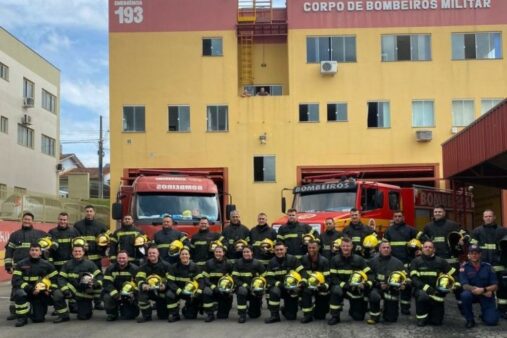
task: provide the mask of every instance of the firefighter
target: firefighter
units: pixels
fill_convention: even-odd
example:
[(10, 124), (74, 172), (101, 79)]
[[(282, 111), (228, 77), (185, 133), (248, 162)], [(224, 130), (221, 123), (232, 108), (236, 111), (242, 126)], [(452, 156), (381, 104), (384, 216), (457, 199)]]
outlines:
[[(280, 321), (280, 302), (283, 297), (284, 305), (282, 309), (282, 313), (287, 320), (295, 320), (297, 316), (298, 306), (298, 299), (300, 291), (300, 287), (306, 286), (306, 272), (298, 259), (294, 256), (287, 253), (288, 249), (282, 241), (275, 244), (275, 256), (270, 260), (265, 274), (269, 293), (268, 307), (270, 311), (270, 317), (264, 321), (268, 324)], [(291, 283), (291, 285), (284, 283), (289, 275), (295, 276), (291, 280), (297, 280), (297, 284)]]
[(203, 309), (208, 313), (205, 322), (212, 322), (215, 318), (214, 312), (217, 311), (217, 319), (227, 319), (232, 306), (232, 297), (233, 289), (224, 289), (217, 287), (221, 278), (228, 276), (232, 281), (232, 273), (233, 265), (229, 262), (225, 256), (225, 248), (222, 246), (216, 246), (214, 250), (214, 257), (206, 262), (202, 274), (204, 278), (203, 303)]
[[(365, 299), (368, 289), (372, 284), (373, 275), (364, 258), (359, 255), (353, 253), (353, 244), (351, 239), (344, 236), (341, 240), (340, 250), (330, 261), (331, 284), (330, 295), (330, 311), (331, 317), (328, 321), (328, 325), (335, 325), (340, 322), (340, 313), (343, 308), (343, 299), (348, 298), (350, 304), (349, 315), (355, 320), (360, 321), (364, 320), (367, 306)], [(358, 273), (366, 278), (356, 285), (352, 285), (351, 278), (353, 273)]]
[(337, 239), (342, 237), (342, 233), (336, 230), (336, 226), (335, 222), (333, 218), (326, 218), (325, 223), (325, 231), (320, 234), (321, 248), (321, 252), (323, 256), (330, 260), (335, 253), (332, 249), (333, 244)]
[[(14, 265), (23, 259), (29, 257), (29, 250), (31, 243), (37, 242), (40, 239), (49, 235), (46, 232), (33, 228), (34, 215), (30, 212), (24, 212), (22, 218), (22, 222), (21, 229), (11, 233), (5, 247), (5, 253), (4, 266), (7, 273), (12, 274)], [(10, 298), (11, 303), (9, 307), (10, 314), (7, 318), (7, 320), (13, 320), (17, 318), (15, 311), (13, 293)]]
[(133, 217), (128, 214), (123, 217), (121, 227), (114, 232), (110, 237), (109, 256), (112, 263), (116, 262), (118, 251), (127, 251), (129, 260), (136, 265), (139, 265), (144, 258), (144, 250), (140, 250), (135, 244), (135, 239), (139, 236), (145, 235), (143, 231), (137, 228), (134, 224)]
[[(253, 250), (254, 258), (258, 260), (266, 266), (269, 262), (269, 260), (274, 256), (273, 251), (263, 245), (263, 242), (268, 243), (270, 240), (273, 245), (276, 240), (277, 234), (275, 230), (271, 228), (267, 222), (267, 215), (264, 213), (259, 213), (257, 219), (258, 223), (255, 227), (250, 230), (250, 239), (252, 244)], [(265, 241), (267, 238), (269, 241)]]
[(135, 278), (136, 284), (139, 290), (138, 297), (138, 306), (141, 312), (141, 317), (137, 319), (137, 323), (144, 323), (152, 320), (152, 308), (150, 300), (155, 301), (158, 319), (166, 319), (168, 315), (166, 295), (166, 280), (170, 267), (168, 263), (161, 259), (158, 249), (154, 244), (147, 249), (147, 260), (140, 266)]
[(168, 282), (167, 301), (167, 308), (169, 313), (168, 322), (175, 322), (180, 320), (179, 307), (180, 298), (186, 301), (182, 311), (183, 316), (187, 319), (196, 319), (202, 299), (202, 291), (204, 287), (204, 281), (200, 272), (200, 268), (196, 264), (190, 260), (190, 252), (187, 248), (183, 248), (179, 254), (179, 261), (170, 267), (167, 277)]
[(116, 262), (110, 265), (105, 271), (103, 281), (103, 293), (104, 305), (107, 316), (106, 321), (114, 321), (118, 319), (119, 312), (122, 319), (135, 319), (139, 314), (139, 310), (137, 306), (137, 296), (135, 280), (139, 267), (130, 261), (127, 251), (122, 250), (117, 253)]
[(415, 290), (416, 310), (417, 326), (424, 326), (428, 324), (435, 325), (441, 325), (444, 317), (444, 302), (446, 294), (452, 290), (439, 288), (438, 281), (440, 275), (446, 275), (451, 276), (455, 273), (455, 269), (451, 267), (449, 263), (444, 259), (435, 255), (435, 247), (432, 241), (427, 241), (423, 242), (422, 255), (414, 259), (411, 264), (410, 271), (410, 276)]
[(365, 237), (375, 233), (369, 226), (365, 225), (361, 222), (359, 209), (353, 208), (350, 211), (351, 220), (349, 225), (343, 229), (343, 236), (351, 239), (353, 244), (353, 249), (354, 253), (364, 257), (365, 251), (362, 245)]
[(245, 225), (241, 224), (239, 212), (237, 210), (233, 210), (230, 214), (230, 223), (222, 232), (223, 242), (226, 247), (226, 255), (229, 261), (234, 264), (235, 259), (238, 259), (242, 257), (242, 247), (237, 247), (236, 244), (239, 241), (243, 240), (248, 244), (250, 241), (250, 231)]
[[(415, 257), (413, 252), (409, 251), (408, 244), (412, 239), (420, 240), (423, 236), (422, 232), (418, 231), (412, 226), (406, 224), (403, 212), (400, 210), (396, 210), (393, 214), (392, 224), (384, 234), (384, 238), (389, 242), (392, 249), (390, 254), (401, 261), (404, 265), (407, 272), (411, 262)], [(412, 291), (411, 285), (408, 283), (401, 292), (400, 297), (401, 313), (405, 315), (410, 315)]]
[[(483, 262), (491, 264), (494, 270), (497, 274), (498, 284), (498, 290), (496, 291), (496, 295), (498, 306), (498, 310), (503, 317), (507, 320), (507, 262), (502, 262), (501, 258), (502, 256), (498, 244), (503, 237), (507, 236), (507, 228), (497, 225), (495, 215), (493, 211), (488, 209), (483, 212), (483, 224), (472, 231), (471, 236), (471, 244), (477, 245), (482, 249), (481, 260)], [(505, 274), (505, 282), (501, 283), (504, 279)]]
[[(85, 218), (74, 224), (74, 227), (87, 242), (86, 254), (88, 259), (95, 263), (99, 270), (102, 268), (101, 259), (105, 254), (108, 244), (100, 246), (97, 243), (97, 239), (99, 235), (106, 234), (108, 230), (105, 224), (95, 219), (95, 209), (91, 204), (84, 207), (85, 213)], [(95, 309), (100, 310), (104, 309), (99, 294), (98, 297), (94, 299)]]
[[(382, 314), (385, 322), (397, 322), (399, 311), (399, 298), (401, 289), (406, 288), (406, 283), (399, 285), (389, 285), (389, 277), (392, 273), (397, 272), (406, 277), (406, 271), (403, 263), (391, 254), (392, 249), (390, 244), (386, 239), (380, 243), (379, 250), (379, 255), (371, 259), (368, 264), (374, 277), (372, 288), (369, 295), (369, 300), (370, 308), (368, 324), (374, 324), (378, 323)], [(381, 312), (381, 300), (384, 299), (384, 307)]]
[(171, 264), (178, 262), (178, 257), (169, 254), (169, 248), (172, 243), (177, 240), (183, 243), (184, 247), (190, 248), (190, 242), (188, 238), (184, 233), (174, 229), (173, 226), (174, 221), (171, 216), (165, 215), (162, 220), (162, 229), (155, 233), (153, 240), (157, 246), (159, 250), (161, 258)]
[[(307, 248), (308, 252), (301, 260), (302, 265), (308, 277), (308, 285), (303, 289), (301, 303), (304, 316), (301, 320), (301, 323), (310, 323), (314, 318), (320, 320), (325, 319), (326, 315), (329, 311), (329, 291), (330, 281), (329, 260), (319, 253), (320, 249), (319, 241), (313, 240), (308, 243)], [(313, 303), (311, 298), (315, 297), (315, 306)]]
[(316, 231), (312, 227), (307, 224), (303, 224), (298, 222), (297, 210), (292, 208), (287, 211), (287, 215), (288, 219), (287, 223), (283, 225), (279, 228), (277, 236), (277, 240), (282, 241), (285, 245), (287, 249), (287, 253), (296, 256), (299, 260), (306, 252), (306, 248), (303, 242), (303, 236), (306, 234), (311, 234), (316, 236)]
[(194, 234), (191, 239), (191, 253), (193, 260), (198, 266), (203, 267), (207, 261), (213, 257), (213, 252), (209, 249), (211, 249), (211, 243), (215, 241), (219, 241), (221, 239), (221, 235), (218, 233), (209, 231), (209, 222), (206, 217), (202, 217), (199, 221), (199, 229), (198, 233)]
[(247, 314), (251, 318), (256, 318), (260, 317), (261, 311), (263, 293), (253, 289), (253, 281), (257, 278), (261, 278), (265, 271), (264, 265), (259, 261), (253, 258), (253, 250), (249, 245), (243, 249), (243, 255), (241, 259), (236, 260), (233, 269), (232, 276), (236, 287), (237, 307), (239, 317), (238, 322), (241, 323), (245, 323)]
[(85, 250), (83, 246), (78, 245), (74, 245), (72, 253), (73, 258), (65, 263), (60, 270), (58, 281), (59, 286), (66, 299), (75, 299), (77, 310), (77, 318), (81, 320), (87, 320), (91, 318), (93, 310), (92, 304), (92, 300), (100, 297), (102, 285), (102, 273), (95, 263), (85, 258)]
[[(16, 311), (17, 321), (15, 326), (20, 327), (26, 325), (29, 315), (34, 323), (43, 322), (47, 309), (48, 303), (51, 297), (52, 290), (56, 288), (56, 282), (58, 273), (53, 265), (41, 258), (42, 253), (40, 244), (36, 242), (30, 244), (29, 251), (29, 257), (23, 259), (16, 264), (13, 270), (12, 285)], [(62, 307), (61, 301), (56, 303)]]
[(473, 311), (473, 303), (480, 303), (481, 309), (481, 318), (486, 325), (492, 326), (497, 325), (499, 318), (499, 314), (496, 309), (495, 296), (498, 281), (493, 267), (488, 263), (481, 261), (481, 248), (476, 245), (471, 245), (468, 252), (468, 262), (465, 262), (460, 269), (459, 278), (464, 291), (461, 294), (461, 298), (466, 321), (465, 327), (468, 329), (475, 327), (475, 323)]
[(58, 216), (58, 223), (56, 227), (49, 230), (49, 234), (51, 238), (53, 244), (51, 247), (49, 260), (55, 267), (59, 271), (64, 264), (72, 258), (72, 245), (71, 243), (73, 239), (79, 236), (78, 231), (74, 228), (69, 226), (68, 219), (68, 214), (65, 212), (61, 212)]

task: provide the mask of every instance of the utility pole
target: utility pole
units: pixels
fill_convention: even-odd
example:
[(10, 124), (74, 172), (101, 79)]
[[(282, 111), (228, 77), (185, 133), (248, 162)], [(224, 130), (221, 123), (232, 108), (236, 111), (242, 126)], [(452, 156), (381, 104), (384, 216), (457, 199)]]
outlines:
[(103, 166), (103, 158), (104, 154), (103, 147), (103, 130), (102, 115), (100, 115), (100, 130), (98, 156), (98, 169), (99, 173), (98, 182), (98, 198), (102, 199), (103, 197)]

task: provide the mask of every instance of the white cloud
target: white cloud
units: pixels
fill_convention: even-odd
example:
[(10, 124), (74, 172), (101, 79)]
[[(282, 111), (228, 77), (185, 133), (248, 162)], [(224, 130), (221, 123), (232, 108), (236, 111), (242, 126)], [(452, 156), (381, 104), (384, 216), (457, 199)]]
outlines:
[(71, 83), (68, 79), (61, 82), (61, 99), (73, 105), (90, 109), (98, 115), (102, 115), (109, 116), (109, 87), (105, 84), (95, 84), (87, 80), (79, 80)]
[(42, 43), (42, 49), (52, 52), (62, 52), (62, 49), (68, 49), (72, 46), (72, 42), (68, 36), (52, 31), (46, 37), (46, 41)]

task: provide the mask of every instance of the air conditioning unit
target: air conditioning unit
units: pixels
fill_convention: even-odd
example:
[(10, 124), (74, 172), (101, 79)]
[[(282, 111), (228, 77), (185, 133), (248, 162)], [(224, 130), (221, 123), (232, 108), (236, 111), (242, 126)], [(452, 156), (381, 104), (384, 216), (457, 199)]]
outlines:
[(430, 130), (420, 130), (416, 131), (416, 141), (419, 142), (428, 142), (432, 140), (432, 131)]
[(334, 75), (336, 72), (337, 74), (337, 61), (321, 61), (320, 68), (320, 69), (321, 74), (325, 74)]
[(21, 123), (24, 125), (31, 125), (31, 116), (27, 115), (29, 114), (24, 114), (22, 118)]
[(459, 129), (458, 131), (458, 127), (452, 127), (451, 129), (451, 133), (454, 134), (458, 133)]
[(34, 107), (34, 99), (30, 97), (25, 97), (23, 100), (23, 107), (26, 108), (30, 108)]

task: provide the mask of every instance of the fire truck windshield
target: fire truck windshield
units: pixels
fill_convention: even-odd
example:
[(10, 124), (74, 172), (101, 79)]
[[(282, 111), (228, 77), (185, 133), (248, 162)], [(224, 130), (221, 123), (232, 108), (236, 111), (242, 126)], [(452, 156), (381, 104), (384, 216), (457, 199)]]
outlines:
[(137, 219), (149, 220), (150, 219), (159, 219), (165, 215), (170, 215), (175, 220), (195, 220), (201, 217), (207, 217), (211, 222), (215, 222), (219, 220), (219, 212), (218, 201), (216, 195), (189, 195), (167, 194), (138, 194), (136, 201), (136, 211)]
[(326, 192), (307, 194), (295, 194), (293, 207), (300, 212), (336, 211), (348, 211), (356, 205), (356, 191), (339, 191), (337, 192)]

